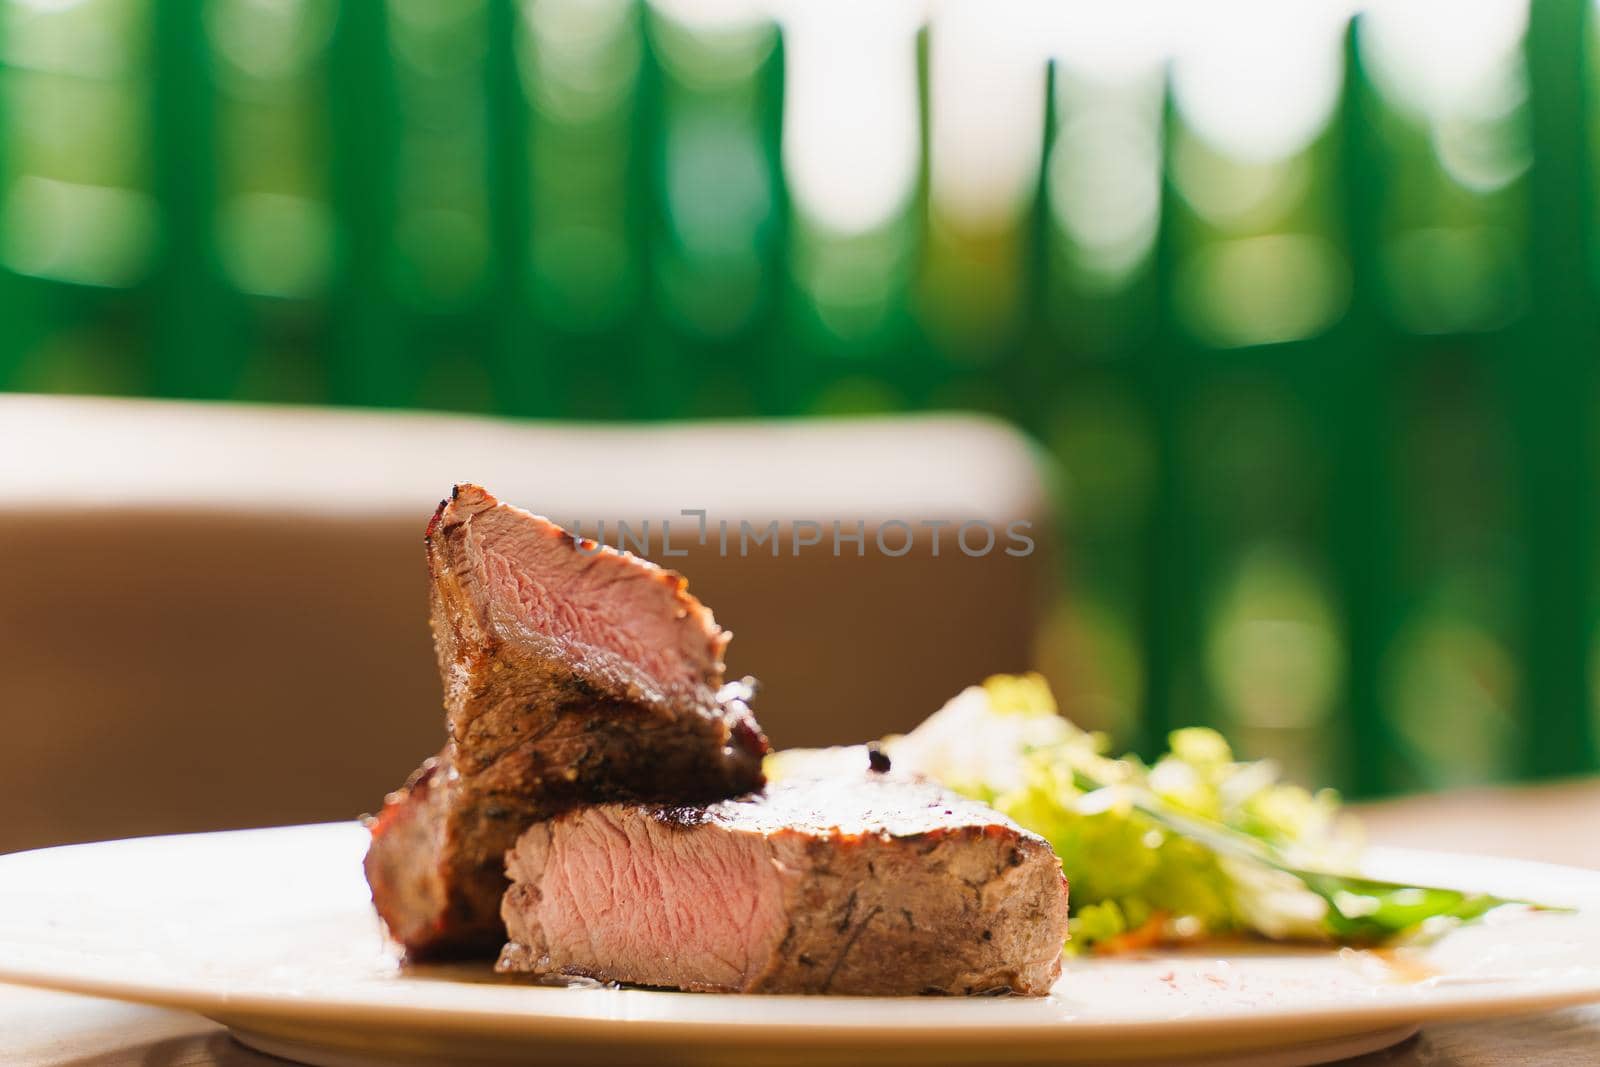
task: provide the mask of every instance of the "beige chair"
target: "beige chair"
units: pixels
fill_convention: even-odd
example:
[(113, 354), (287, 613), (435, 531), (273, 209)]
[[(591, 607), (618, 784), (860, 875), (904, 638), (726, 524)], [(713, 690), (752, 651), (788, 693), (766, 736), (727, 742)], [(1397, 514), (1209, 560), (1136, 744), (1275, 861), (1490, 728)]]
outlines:
[[(422, 530), (435, 503), (455, 481), (479, 481), (504, 499), (593, 533), (597, 523), (652, 523), (651, 553), (660, 558), (660, 520), (672, 520), (673, 565), (735, 634), (728, 665), (763, 682), (756, 709), (776, 745), (856, 741), (910, 726), (960, 687), (993, 672), (1028, 667), (1035, 623), (1052, 584), (1046, 499), (1037, 457), (1017, 434), (991, 421), (962, 417), (612, 427), (534, 424), (445, 416), (0, 395), (0, 728), (7, 771), (0, 779), (0, 851), (112, 836), (347, 818), (370, 809), (442, 740), (443, 723), (426, 619)], [(945, 526), (937, 558), (924, 520), (983, 520), (998, 532), (994, 550), (968, 557)], [(737, 545), (741, 520), (759, 534), (776, 519), (781, 547)], [(1037, 551), (1010, 556), (1004, 527), (1026, 522)], [(835, 519), (846, 533), (865, 523), (864, 556), (847, 540), (836, 559), (830, 543)], [(711, 536), (696, 545), (685, 509), (704, 509)], [(728, 553), (717, 549), (720, 520), (731, 523)], [(823, 544), (792, 546), (821, 532)]]

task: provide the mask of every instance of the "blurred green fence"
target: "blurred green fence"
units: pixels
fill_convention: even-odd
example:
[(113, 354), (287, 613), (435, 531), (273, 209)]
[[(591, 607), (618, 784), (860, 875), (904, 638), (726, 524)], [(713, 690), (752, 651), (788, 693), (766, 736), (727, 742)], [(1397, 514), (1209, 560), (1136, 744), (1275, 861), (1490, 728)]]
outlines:
[(583, 419), (967, 408), (999, 413), (1038, 436), (1064, 470), (1069, 589), (1038, 650), (1074, 717), (1148, 748), (1173, 724), (1217, 722), (1248, 749), (1359, 793), (1596, 769), (1596, 461), (1595, 23), (1587, 0), (1420, 4), (1418, 13), (1272, 17), (1272, 5), (1219, 4), (1209, 35), (1183, 28), (1142, 52), (1139, 4), (1044, 6), (1001, 13), (958, 1), (920, 6), (794, 8), (777, 27), (706, 2), (646, 8), (624, 0), (5, 0), (0, 28), (0, 388), (439, 408)]

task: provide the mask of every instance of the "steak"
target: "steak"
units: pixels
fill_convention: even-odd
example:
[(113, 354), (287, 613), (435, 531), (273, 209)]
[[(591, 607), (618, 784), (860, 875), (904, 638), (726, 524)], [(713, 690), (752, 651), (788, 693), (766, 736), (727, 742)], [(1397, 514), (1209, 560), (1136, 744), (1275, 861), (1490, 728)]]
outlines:
[(988, 808), (921, 779), (871, 771), (852, 776), (778, 781), (765, 792), (701, 807), (612, 803), (579, 809), (529, 827), (506, 858), (512, 882), (502, 908), (510, 939), (496, 969), (705, 991), (884, 995), (1017, 993), (1042, 996), (1058, 976), (1067, 927), (1067, 886), (1050, 844)]
[(493, 952), (505, 941), (499, 903), (506, 886), (503, 856), (527, 825), (578, 804), (622, 799), (705, 803), (760, 788), (766, 742), (748, 708), (750, 685), (724, 682), (722, 656), (729, 638), (678, 575), (637, 557), (576, 538), (544, 518), (500, 502), (479, 486), (462, 484), (440, 505), (426, 531), (431, 586), (431, 621), (447, 716), (447, 743), (369, 821), (373, 839), (364, 864), (375, 906), (391, 934), (413, 958)]

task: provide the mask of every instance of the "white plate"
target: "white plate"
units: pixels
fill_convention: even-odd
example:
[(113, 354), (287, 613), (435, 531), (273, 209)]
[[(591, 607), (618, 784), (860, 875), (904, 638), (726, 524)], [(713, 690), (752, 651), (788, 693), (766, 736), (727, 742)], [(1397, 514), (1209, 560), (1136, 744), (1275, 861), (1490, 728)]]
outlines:
[(1224, 1063), (1279, 1067), (1323, 1062), (1391, 1045), (1425, 1022), (1513, 1013), (1600, 999), (1600, 872), (1429, 853), (1381, 852), (1373, 855), (1373, 874), (1471, 886), (1580, 908), (1579, 914), (1501, 912), (1414, 955), (1258, 948), (1071, 962), (1051, 996), (1040, 999), (901, 999), (692, 995), (629, 989), (532, 987), (495, 979), (484, 964), (403, 970), (380, 933), (360, 870), (366, 833), (353, 823), (107, 842), (0, 856), (0, 980), (194, 1010), (232, 1027), (242, 1040), (265, 1051), (329, 1067), (397, 1063), (618, 1062), (747, 1065), (869, 1058), (874, 1064), (1019, 1063)]

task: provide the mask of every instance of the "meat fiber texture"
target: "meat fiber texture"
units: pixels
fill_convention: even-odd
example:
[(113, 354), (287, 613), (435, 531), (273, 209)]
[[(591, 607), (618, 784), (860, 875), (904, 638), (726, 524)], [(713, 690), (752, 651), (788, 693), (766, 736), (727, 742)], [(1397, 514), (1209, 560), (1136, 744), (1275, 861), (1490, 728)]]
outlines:
[(373, 839), (364, 865), (376, 908), (391, 934), (413, 958), (493, 953), (506, 939), (498, 908), (506, 887), (503, 856), (526, 826), (578, 804), (621, 799), (707, 802), (759, 789), (766, 742), (748, 708), (749, 684), (724, 682), (723, 654), (729, 638), (677, 574), (629, 554), (577, 539), (542, 517), (500, 502), (479, 486), (462, 484), (440, 504), (426, 531), (431, 589), (431, 623), (444, 693), (449, 741), (370, 820)]
[(881, 995), (1013, 993), (1042, 996), (1058, 977), (1067, 929), (1067, 885), (1049, 844), (986, 807), (920, 779), (866, 771), (860, 777), (782, 780), (764, 793), (700, 807), (612, 804), (578, 809), (528, 828), (506, 858), (512, 884), (502, 904), (509, 937), (497, 969), (558, 978), (579, 977), (699, 991)]

